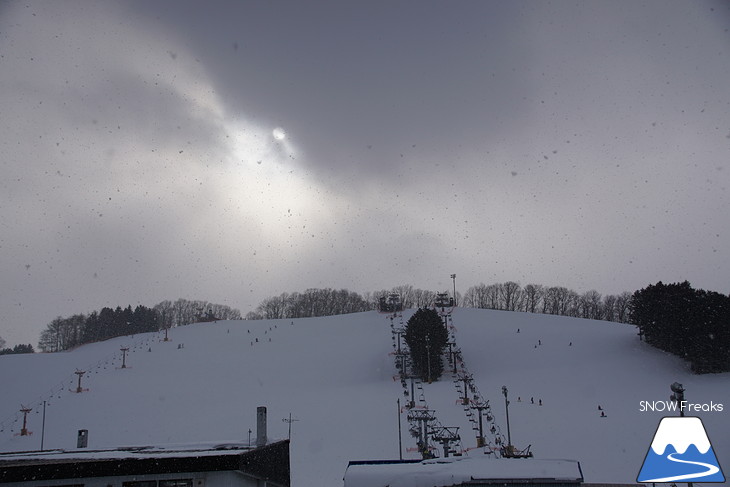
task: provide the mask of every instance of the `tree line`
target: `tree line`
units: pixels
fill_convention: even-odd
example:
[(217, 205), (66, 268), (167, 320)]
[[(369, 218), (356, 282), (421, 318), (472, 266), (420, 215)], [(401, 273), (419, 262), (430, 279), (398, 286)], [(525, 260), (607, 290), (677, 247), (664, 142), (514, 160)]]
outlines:
[(238, 320), (242, 319), (241, 313), (238, 309), (232, 308), (226, 305), (218, 304), (202, 300), (195, 300), (179, 299), (175, 301), (166, 300), (161, 302), (153, 307), (158, 316), (160, 323), (162, 329), (194, 323), (219, 320)]
[[(640, 336), (646, 336), (647, 342), (689, 360), (693, 371), (700, 373), (730, 371), (730, 297), (714, 292), (691, 289), (689, 283), (666, 285), (661, 283), (632, 293), (627, 292), (603, 295), (594, 289), (581, 294), (565, 287), (530, 284), (523, 287), (513, 280), (502, 283), (473, 285), (463, 294), (456, 293), (455, 300), (458, 306), (477, 308), (547, 314), (634, 324), (639, 327)], [(360, 294), (345, 290), (309, 289), (303, 293), (284, 293), (279, 296), (265, 299), (256, 309), (247, 315), (246, 319), (273, 319), (323, 316), (364, 311), (377, 309), (381, 298), (385, 298), (394, 293), (398, 294), (403, 308), (420, 308), (433, 307), (439, 293), (415, 288), (410, 285), (400, 285), (390, 289)]]
[[(678, 355), (690, 361), (693, 371), (700, 373), (730, 371), (730, 297), (716, 292), (693, 289), (688, 282), (666, 285), (660, 282), (633, 293), (602, 295), (593, 289), (581, 294), (564, 287), (529, 284), (523, 287), (513, 280), (502, 283), (472, 286), (462, 295), (457, 293), (455, 300), (457, 306), (548, 314), (635, 324), (649, 344)], [(164, 301), (151, 308), (106, 308), (88, 315), (80, 314), (53, 320), (42, 333), (38, 346), (41, 351), (67, 350), (81, 344), (123, 335), (152, 331), (204, 321), (242, 319), (240, 311), (226, 306), (208, 302), (179, 299), (175, 301)], [(403, 308), (425, 308), (434, 306), (438, 292), (415, 288), (409, 284), (362, 294), (343, 289), (315, 288), (265, 298), (245, 319), (283, 319), (338, 315), (378, 309), (381, 298), (387, 298), (394, 293), (398, 294)], [(4, 343), (0, 342), (0, 353), (27, 353), (29, 345), (17, 346), (13, 349), (2, 349)]]
[(314, 317), (354, 313), (374, 309), (368, 299), (355, 292), (344, 289), (337, 290), (329, 288), (311, 288), (301, 292), (285, 293), (264, 299), (255, 309), (246, 315), (246, 319), (280, 319)]
[(88, 314), (78, 314), (65, 318), (58, 316), (41, 332), (38, 347), (42, 352), (54, 352), (72, 349), (82, 344), (105, 340), (113, 337), (156, 331), (174, 326), (181, 326), (198, 322), (232, 319), (241, 319), (241, 312), (227, 306), (203, 301), (194, 301), (179, 299), (175, 301), (164, 301), (151, 308), (140, 305), (133, 309), (130, 305), (125, 308), (119, 306), (114, 309), (106, 307)]
[(6, 341), (0, 336), (0, 355), (19, 354), (30, 353), (34, 353), (34, 350), (31, 344), (18, 344), (11, 348), (9, 347), (5, 348)]
[(594, 289), (581, 294), (567, 288), (559, 286), (545, 286), (537, 284), (529, 284), (523, 287), (512, 281), (488, 285), (482, 284), (470, 287), (460, 300), (462, 306), (466, 307), (548, 314), (625, 323), (629, 322), (629, 307), (632, 295), (628, 291), (615, 295), (610, 294), (604, 296)]
[[(632, 295), (628, 291), (617, 295), (602, 295), (594, 290), (581, 294), (564, 287), (551, 287), (535, 284), (528, 284), (523, 288), (517, 282), (510, 281), (490, 285), (480, 284), (469, 288), (463, 295), (457, 292), (456, 301), (458, 305), (465, 307), (549, 314), (627, 323), (629, 319), (629, 304)], [(398, 293), (403, 309), (433, 307), (439, 292), (416, 288), (411, 285), (400, 285), (387, 290), (368, 292), (362, 295), (345, 289), (340, 290), (311, 288), (303, 292), (286, 293), (264, 299), (255, 309), (246, 315), (246, 319), (279, 319), (324, 316), (359, 312), (378, 309), (380, 298)]]
[(696, 373), (712, 373), (730, 371), (730, 297), (719, 293), (700, 289), (693, 289), (689, 282), (665, 284), (660, 282), (637, 291), (632, 295), (630, 311), (631, 322), (639, 327), (639, 333), (649, 344), (678, 356), (690, 362), (692, 370)]

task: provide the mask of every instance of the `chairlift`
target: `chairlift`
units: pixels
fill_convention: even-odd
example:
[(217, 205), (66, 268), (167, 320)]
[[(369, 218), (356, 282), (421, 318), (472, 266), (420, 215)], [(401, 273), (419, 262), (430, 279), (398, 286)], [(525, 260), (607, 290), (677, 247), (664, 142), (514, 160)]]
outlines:
[(501, 452), (502, 456), (506, 458), (529, 458), (533, 457), (533, 453), (530, 451), (531, 445), (528, 445), (528, 447), (522, 450), (518, 450), (517, 448), (512, 445), (507, 445), (502, 447)]

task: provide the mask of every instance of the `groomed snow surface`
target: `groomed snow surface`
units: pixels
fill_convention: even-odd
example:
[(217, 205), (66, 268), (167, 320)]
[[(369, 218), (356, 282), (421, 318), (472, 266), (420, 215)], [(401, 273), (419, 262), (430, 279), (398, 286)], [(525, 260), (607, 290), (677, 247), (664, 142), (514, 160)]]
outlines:
[[(177, 443), (240, 442), (256, 441), (256, 406), (267, 406), (269, 439), (287, 438), (290, 412), (292, 480), (294, 487), (313, 485), (340, 486), (349, 460), (399, 459), (397, 399), (406, 400), (395, 366), (389, 316), (373, 312), (312, 319), (214, 322), (170, 329), (168, 343), (160, 333), (123, 337), (81, 347), (71, 352), (0, 356), (0, 451), (40, 450), (43, 401), (47, 401), (44, 449), (74, 449), (78, 430), (89, 429), (88, 449)], [(663, 401), (669, 398), (671, 382), (683, 383), (686, 399), (694, 403), (723, 403), (723, 412), (699, 412), (721, 467), (730, 469), (730, 373), (694, 376), (683, 361), (639, 342), (634, 326), (553, 316), (458, 308), (452, 313), (456, 340), (475, 385), (490, 404), (503, 434), (507, 435), (502, 385), (509, 389), (511, 438), (518, 449), (531, 445), (536, 459), (570, 459), (580, 461), (586, 483), (633, 483), (661, 418), (675, 412), (640, 412), (640, 401)], [(459, 426), (465, 455), (484, 458), (452, 381), (448, 372), (440, 381), (423, 385), (423, 397), (443, 426)], [(404, 458), (418, 458), (404, 411), (401, 415)], [(33, 408), (28, 417), (29, 436), (18, 436), (22, 425), (21, 405)], [(84, 391), (78, 394), (76, 369), (85, 371), (81, 384)], [(121, 347), (130, 347), (123, 370)], [(530, 462), (524, 459), (497, 459), (493, 462)], [(404, 322), (413, 313), (405, 311)]]

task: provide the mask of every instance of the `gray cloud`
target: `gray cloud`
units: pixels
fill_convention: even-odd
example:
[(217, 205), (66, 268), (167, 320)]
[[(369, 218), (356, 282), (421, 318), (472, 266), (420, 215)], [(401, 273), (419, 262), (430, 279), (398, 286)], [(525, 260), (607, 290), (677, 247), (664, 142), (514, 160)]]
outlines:
[[(0, 22), (0, 150), (0, 230), (2, 336), (12, 343), (32, 340), (54, 316), (137, 302), (149, 305), (166, 298), (189, 297), (225, 302), (246, 311), (268, 295), (319, 285), (366, 291), (407, 282), (427, 289), (447, 289), (454, 271), (462, 286), (507, 279), (613, 292), (638, 289), (653, 281), (689, 279), (697, 286), (726, 292), (726, 221), (730, 127), (726, 81), (729, 77), (727, 6), (718, 2), (578, 3), (509, 2), (423, 3), (366, 2), (345, 7), (338, 2), (277, 3), (213, 2), (5, 4)], [(281, 125), (288, 137), (278, 142), (270, 132)]]

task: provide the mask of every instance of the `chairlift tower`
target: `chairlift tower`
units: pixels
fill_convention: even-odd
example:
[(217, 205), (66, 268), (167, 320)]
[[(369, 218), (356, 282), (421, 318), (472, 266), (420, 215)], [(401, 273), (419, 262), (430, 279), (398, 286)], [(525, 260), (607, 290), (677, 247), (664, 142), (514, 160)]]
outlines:
[(450, 275), (450, 276), (453, 281), (453, 285), (454, 293), (453, 297), (454, 301), (454, 306), (458, 305), (457, 304), (456, 299), (456, 287), (455, 285), (456, 273)]
[(22, 425), (20, 436), (27, 436), (31, 434), (27, 429), (27, 416), (32, 410), (32, 408), (29, 408), (25, 406), (21, 405), (20, 413), (21, 412), (24, 414), (23, 421), (23, 427)]
[(506, 386), (502, 386), (502, 392), (505, 398), (506, 417), (507, 423), (508, 443), (508, 447), (512, 447), (511, 440), (510, 429), (509, 416), (509, 412), (508, 405), (509, 407), (508, 394), (508, 390)]
[(405, 328), (401, 327), (402, 328), (395, 328), (393, 331), (397, 338), (397, 352), (401, 352), (401, 336), (405, 334), (406, 332)]
[(436, 420), (435, 411), (428, 409), (414, 409), (408, 412), (407, 418), (409, 422), (414, 422), (418, 423), (419, 445), (423, 458), (425, 459), (429, 458), (428, 453), (428, 423)]
[(473, 379), (473, 375), (469, 373), (463, 372), (457, 375), (457, 380), (464, 382), (464, 396), (462, 399), (462, 404), (466, 406), (470, 404), (470, 401), (468, 395), (469, 388), (470, 384)]
[(129, 350), (129, 348), (127, 347), (123, 347), (119, 349), (121, 350), (123, 354), (123, 362), (121, 367), (122, 369), (126, 368), (126, 355)]
[(447, 427), (441, 426), (432, 430), (432, 437), (434, 441), (442, 442), (444, 458), (449, 458), (449, 453), (453, 451), (449, 447), (449, 443), (454, 442), (459, 442), (460, 438), (458, 431), (459, 427)]
[(394, 292), (389, 294), (388, 298), (389, 310), (395, 314), (399, 311), (402, 311), (402, 304), (400, 300), (400, 295)]
[(434, 303), (435, 307), (440, 308), (444, 308), (449, 306), (450, 302), (447, 292), (443, 292), (441, 293), (437, 293), (435, 302)]
[(407, 360), (410, 355), (408, 352), (399, 350), (394, 353), (398, 366), (400, 369), (400, 373), (401, 377), (407, 377)]
[(452, 347), (456, 347), (456, 343), (454, 341), (450, 341), (445, 344), (449, 347), (449, 360), (451, 361), (453, 368), (453, 374), (457, 374), (456, 358), (456, 354)]
[(410, 380), (410, 394), (409, 409), (411, 409), (415, 407), (415, 377), (412, 375), (409, 376)]
[(78, 377), (78, 382), (76, 392), (79, 393), (83, 392), (83, 390), (81, 386), (81, 379), (86, 372), (78, 369), (74, 372)]
[(486, 442), (484, 438), (483, 427), (483, 410), (490, 410), (489, 401), (486, 401), (486, 403), (478, 403), (472, 406), (472, 409), (476, 409), (478, 412), (478, 419), (479, 435), (477, 439), (477, 447), (481, 447), (485, 446)]

